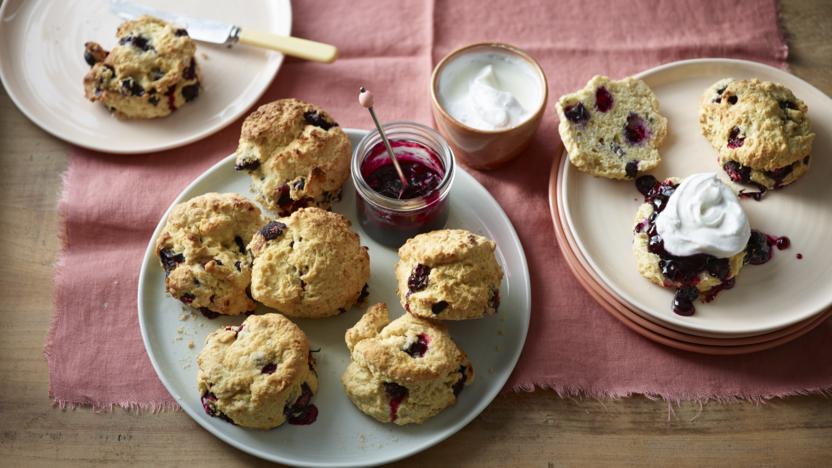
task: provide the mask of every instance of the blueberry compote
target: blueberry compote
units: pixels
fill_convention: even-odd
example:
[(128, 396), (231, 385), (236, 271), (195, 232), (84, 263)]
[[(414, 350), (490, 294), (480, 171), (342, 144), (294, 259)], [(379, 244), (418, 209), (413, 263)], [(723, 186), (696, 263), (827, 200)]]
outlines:
[(361, 167), (362, 175), (370, 187), (376, 192), (386, 197), (400, 200), (421, 197), (428, 197), (434, 194), (444, 175), (444, 170), (438, 156), (433, 150), (419, 143), (405, 140), (394, 140), (389, 142), (394, 151), (408, 185), (403, 188), (401, 180), (382, 142), (372, 148)]
[[(372, 142), (373, 133), (360, 144), (356, 152), (357, 160), (353, 162), (353, 176), (357, 191), (356, 203), (360, 224), (368, 235), (380, 243), (389, 246), (398, 247), (407, 239), (419, 233), (443, 228), (448, 216), (447, 195), (453, 167), (453, 158), (445, 143), (432, 144), (432, 138), (408, 138), (409, 135), (398, 135), (394, 127), (385, 130), (408, 184), (403, 185), (383, 143), (377, 137)], [(393, 124), (406, 125), (427, 133), (430, 129), (412, 124)], [(437, 133), (434, 138), (442, 138)]]
[[(645, 203), (650, 203), (655, 209), (649, 218), (638, 223), (635, 228), (636, 233), (646, 232), (648, 236), (648, 251), (660, 257), (659, 264), (663, 275), (667, 278), (665, 286), (677, 288), (672, 304), (673, 312), (687, 317), (695, 313), (695, 301), (701, 297), (703, 302), (711, 302), (721, 291), (734, 288), (736, 279), (730, 275), (730, 258), (718, 258), (707, 254), (699, 254), (688, 256), (674, 256), (665, 250), (663, 241), (656, 231), (655, 220), (659, 213), (664, 210), (670, 197), (678, 185), (668, 180), (660, 182), (649, 174), (636, 179), (636, 187), (644, 197)], [(752, 229), (746, 249), (745, 263), (755, 265), (763, 264), (769, 261), (773, 254), (772, 246), (782, 251), (791, 245), (788, 237), (774, 237)], [(706, 291), (699, 291), (697, 286), (704, 271), (722, 282)]]
[(700, 281), (700, 274), (705, 272), (721, 281), (720, 285), (704, 293), (703, 300), (707, 302), (713, 299), (719, 291), (733, 287), (734, 281), (730, 274), (730, 263), (728, 258), (719, 258), (706, 254), (699, 254), (688, 256), (674, 256), (665, 250), (663, 241), (657, 232), (655, 221), (659, 213), (664, 210), (670, 197), (679, 185), (667, 180), (659, 182), (652, 176), (647, 175), (637, 178), (636, 188), (644, 195), (645, 201), (653, 206), (654, 210), (649, 218), (636, 225), (636, 232), (646, 232), (648, 236), (648, 251), (659, 256), (659, 265), (663, 275), (667, 278), (665, 286), (677, 288), (673, 301), (673, 311), (678, 314), (688, 316), (695, 312), (694, 302), (700, 295), (697, 285)]

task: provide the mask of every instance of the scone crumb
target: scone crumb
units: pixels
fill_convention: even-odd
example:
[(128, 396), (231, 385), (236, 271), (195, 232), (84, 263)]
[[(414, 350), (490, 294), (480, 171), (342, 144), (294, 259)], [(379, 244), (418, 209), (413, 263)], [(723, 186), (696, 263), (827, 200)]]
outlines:
[(195, 347), (194, 342), (193, 340), (189, 340), (188, 344), (188, 348), (191, 349), (193, 349)]

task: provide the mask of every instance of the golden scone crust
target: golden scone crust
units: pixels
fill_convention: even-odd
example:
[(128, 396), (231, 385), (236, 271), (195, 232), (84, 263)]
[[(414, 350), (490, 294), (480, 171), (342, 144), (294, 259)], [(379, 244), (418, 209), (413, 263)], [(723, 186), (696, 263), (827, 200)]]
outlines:
[(423, 422), (454, 403), (464, 387), (473, 381), (474, 371), (467, 357), (451, 339), (445, 327), (439, 323), (406, 314), (390, 322), (386, 305), (376, 304), (370, 308), (354, 327), (348, 330), (345, 338), (351, 353), (351, 362), (342, 377), (342, 382), (349, 398), (363, 412), (381, 422), (393, 422), (399, 425)]
[(207, 193), (176, 205), (172, 210), (156, 242), (155, 251), (166, 273), (165, 284), (166, 290), (175, 298), (192, 307), (228, 315), (238, 315), (255, 309), (255, 303), (247, 292), (251, 278), (251, 266), (244, 247), (264, 222), (259, 209), (254, 203), (241, 195), (230, 193)]
[(344, 216), (317, 208), (304, 208), (294, 212), (291, 216), (270, 222), (253, 236), (249, 248), (253, 259), (251, 292), (254, 299), (291, 317), (319, 318), (337, 315), (364, 299), (370, 271), (368, 250), (360, 245), (360, 238), (351, 228), (350, 222)]
[(263, 206), (281, 216), (285, 216), (302, 207), (317, 207), (329, 210), (333, 202), (340, 199), (342, 187), (350, 173), (351, 144), (348, 137), (331, 116), (320, 107), (295, 99), (283, 99), (263, 105), (245, 119), (236, 153), (236, 170), (248, 170), (252, 179), (252, 189)]
[[(666, 288), (678, 288), (684, 285), (673, 281), (663, 274), (661, 266), (661, 257), (648, 249), (650, 236), (647, 231), (648, 220), (654, 212), (654, 206), (649, 203), (642, 203), (636, 213), (634, 223), (635, 227), (634, 232), (633, 250), (639, 274), (653, 283)], [(699, 282), (695, 285), (699, 291), (704, 293), (722, 284), (722, 280), (704, 271), (699, 274)], [(744, 264), (746, 252), (742, 251), (729, 259), (730, 272), (725, 280), (736, 278)], [(677, 185), (681, 182), (679, 178), (666, 179)], [(705, 300), (708, 296), (700, 293), (700, 299)]]
[(571, 163), (579, 170), (596, 176), (617, 179), (632, 178), (657, 166), (662, 161), (658, 150), (667, 133), (667, 119), (659, 113), (659, 102), (652, 90), (641, 80), (630, 77), (620, 80), (611, 80), (605, 76), (596, 75), (579, 91), (561, 96), (555, 108), (560, 120), (558, 129)]
[(108, 52), (95, 42), (86, 42), (84, 57), (91, 68), (84, 78), (85, 95), (90, 101), (100, 102), (119, 117), (142, 119), (163, 117), (197, 97), (200, 91), (200, 73), (195, 57), (196, 46), (185, 30), (153, 17), (145, 16), (122, 23), (115, 34), (119, 43)]
[(720, 165), (735, 182), (757, 184), (769, 189), (780, 188), (793, 182), (807, 172), (809, 165), (809, 157), (815, 136), (811, 129), (807, 105), (783, 85), (756, 79), (740, 80), (726, 78), (715, 83), (706, 90), (701, 98), (699, 119), (701, 131), (717, 152)]
[(205, 346), (197, 358), (198, 368), (197, 383), (204, 409), (209, 415), (223, 418), (240, 426), (261, 429), (269, 429), (279, 426), (288, 420), (299, 424), (310, 423), (318, 413), (309, 400), (317, 392), (318, 381), (308, 341), (303, 331), (288, 319), (276, 313), (250, 316), (239, 326), (226, 326), (215, 331), (206, 338)]
[(432, 231), (409, 239), (399, 250), (399, 260), (395, 269), (400, 300), (403, 307), (412, 314), (430, 319), (445, 320), (461, 320), (478, 318), (496, 313), (500, 302), (499, 290), (503, 274), (495, 256), (496, 244), (491, 240), (462, 229)]

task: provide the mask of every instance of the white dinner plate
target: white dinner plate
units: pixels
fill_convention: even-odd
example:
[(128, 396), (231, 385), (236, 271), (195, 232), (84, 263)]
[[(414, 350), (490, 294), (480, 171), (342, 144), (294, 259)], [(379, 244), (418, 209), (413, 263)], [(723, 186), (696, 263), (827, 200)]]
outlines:
[(661, 151), (663, 162), (653, 173), (659, 180), (671, 176), (684, 177), (697, 172), (715, 172), (736, 189), (743, 187), (731, 183), (718, 164), (715, 151), (700, 133), (698, 119), (699, 98), (706, 88), (721, 78), (758, 78), (782, 83), (808, 104), (813, 130), (816, 134), (809, 173), (793, 184), (779, 191), (769, 192), (761, 202), (743, 198), (742, 203), (753, 228), (777, 236), (787, 235), (792, 241), (789, 249), (775, 252), (773, 260), (762, 266), (746, 265), (738, 277), (735, 288), (721, 293), (711, 304), (696, 303), (696, 313), (689, 317), (678, 316), (671, 311), (672, 290), (658, 287), (639, 276), (632, 250), (634, 215), (643, 199), (632, 181), (614, 181), (582, 174), (569, 164), (566, 168), (560, 195), (570, 230), (583, 255), (606, 286), (644, 317), (676, 329), (705, 336), (749, 336), (773, 331), (809, 319), (832, 305), (832, 255), (829, 250), (832, 239), (832, 204), (832, 99), (806, 82), (777, 68), (753, 62), (725, 59), (698, 59), (667, 64), (635, 75), (647, 82), (660, 100), (660, 112), (669, 119), (669, 132)]
[[(245, 46), (226, 47), (198, 42), (196, 57), (201, 69), (202, 89), (199, 97), (165, 118), (145, 120), (121, 120), (112, 115), (99, 103), (93, 103), (84, 98), (83, 79), (89, 68), (83, 57), (85, 41), (96, 41), (108, 50), (115, 46), (117, 26), (124, 20), (111, 13), (109, 0), (5, 0), (0, 8), (0, 77), (8, 94), (19, 109), (39, 127), (59, 138), (82, 147), (110, 153), (139, 153), (159, 151), (184, 145), (212, 134), (233, 122), (256, 102), (269, 86), (283, 61), (283, 54)], [(174, 2), (159, 0), (134, 0), (149, 6), (189, 16), (220, 20), (285, 35), (291, 33), (292, 13), (289, 0), (250, 1), (242, 8), (238, 3), (216, 0), (181, 0)]]
[[(364, 308), (355, 308), (337, 317), (315, 320), (294, 320), (308, 336), (312, 347), (322, 349), (316, 355), (321, 390), (312, 400), (320, 410), (317, 421), (309, 426), (284, 425), (268, 432), (241, 428), (204, 414), (196, 386), (196, 357), (208, 333), (219, 327), (242, 322), (245, 317), (222, 317), (210, 320), (197, 313), (185, 313), (187, 320), (179, 318), (187, 308), (164, 292), (164, 273), (152, 248), (165, 220), (160, 221), (149, 243), (140, 274), (138, 296), (139, 321), (146, 350), (159, 377), (175, 400), (194, 420), (219, 438), (240, 449), (265, 459), (295, 465), (318, 466), (363, 466), (391, 462), (430, 447), (457, 432), (481, 412), (499, 392), (509, 377), (521, 353), (529, 324), (531, 299), (529, 274), (523, 248), (510, 221), (494, 198), (471, 176), (456, 165), (456, 176), (449, 196), (450, 212), (448, 227), (461, 227), (491, 238), (497, 243), (497, 257), (505, 273), (500, 293), (502, 300), (498, 315), (476, 320), (447, 322), (453, 338), (468, 355), (475, 370), (475, 379), (461, 394), (456, 404), (423, 424), (402, 427), (378, 423), (355, 408), (342, 389), (340, 377), (350, 361), (343, 334), (361, 317)], [(396, 292), (394, 268), (397, 258), (396, 250), (382, 246), (369, 238), (356, 220), (355, 192), (351, 182), (346, 182), (343, 198), (333, 210), (347, 216), (369, 250), (371, 262), (368, 304), (385, 301), (391, 309), (391, 318), (403, 313)], [(250, 179), (247, 173), (235, 171), (233, 154), (221, 161), (198, 178), (177, 197), (175, 204), (207, 192), (237, 192), (254, 199), (249, 190)], [(347, 130), (354, 147), (366, 132)]]

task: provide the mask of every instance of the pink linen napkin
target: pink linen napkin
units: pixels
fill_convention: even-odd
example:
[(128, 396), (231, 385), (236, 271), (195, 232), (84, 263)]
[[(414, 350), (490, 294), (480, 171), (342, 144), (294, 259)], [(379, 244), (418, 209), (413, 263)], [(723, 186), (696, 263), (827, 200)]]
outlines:
[[(569, 272), (554, 239), (547, 198), (548, 170), (558, 143), (552, 101), (562, 93), (580, 86), (596, 72), (618, 77), (672, 60), (710, 56), (737, 57), (783, 66), (788, 52), (778, 24), (776, 2), (715, 1), (704, 4), (695, 0), (669, 2), (580, 0), (489, 2), (470, 0), (415, 0), (396, 2), (306, 0), (294, 3), (294, 34), (339, 45), (341, 56), (335, 64), (325, 65), (288, 60), (260, 103), (283, 97), (298, 97), (326, 107), (344, 127), (370, 128), (371, 120), (355, 102), (355, 90), (364, 83), (384, 102), (382, 120), (406, 119), (431, 124), (428, 82), (433, 65), (450, 50), (469, 42), (494, 40), (512, 43), (528, 51), (541, 62), (549, 78), (551, 99), (544, 120), (529, 150), (516, 161), (495, 172), (472, 172), (500, 202), (516, 227), (526, 251), (532, 279), (533, 303), (532, 325), (523, 354), (509, 384), (514, 389), (552, 388), (561, 394), (584, 393), (593, 396), (622, 396), (639, 392), (674, 400), (686, 398), (765, 398), (832, 388), (832, 361), (821, 359), (828, 352), (832, 329), (829, 323), (794, 343), (755, 355), (725, 358), (708, 357), (668, 349), (633, 334), (593, 302)], [(145, 354), (137, 323), (136, 292), (139, 266), (151, 232), (168, 205), (193, 178), (235, 149), (240, 122), (198, 143), (164, 153), (119, 157), (73, 148), (60, 205), (63, 245), (55, 277), (55, 315), (46, 343), (51, 396), (61, 406), (173, 408), (175, 404), (159, 382)]]

